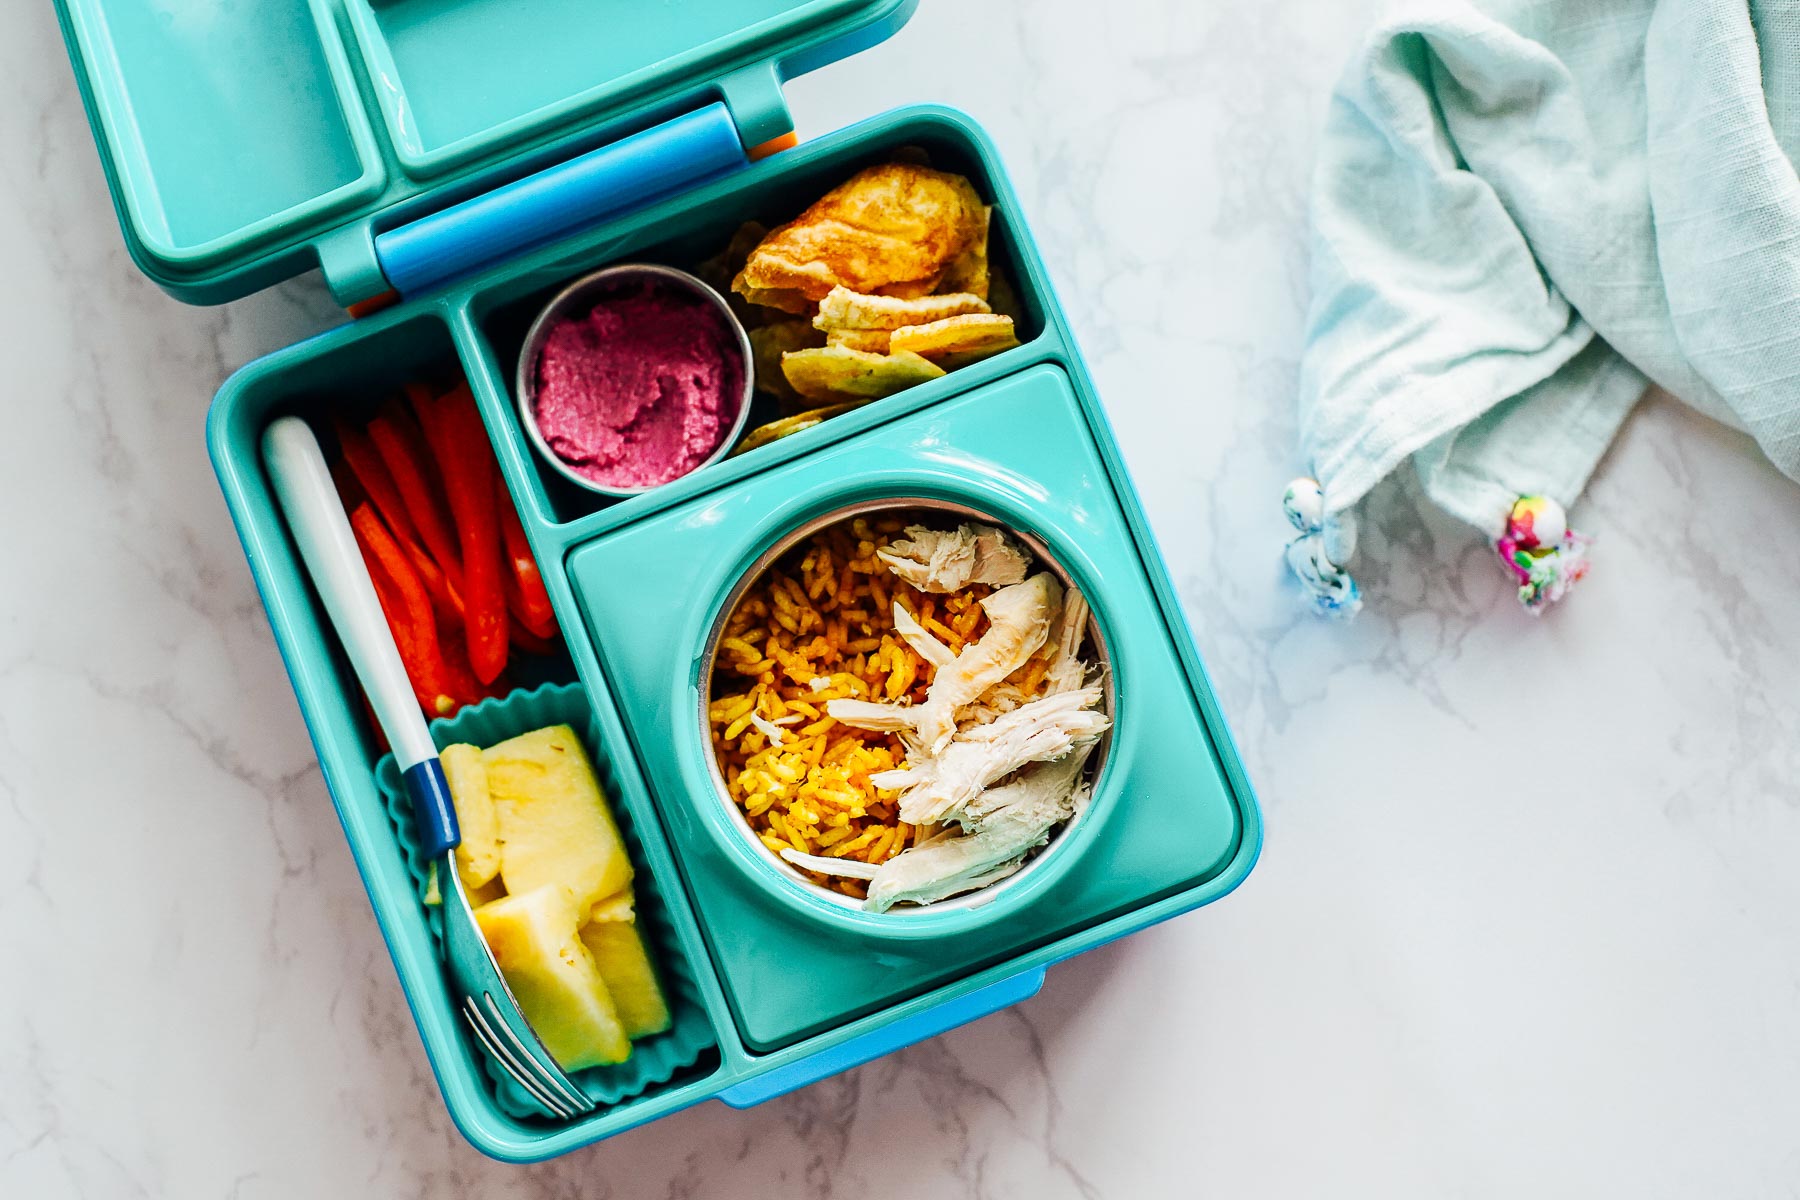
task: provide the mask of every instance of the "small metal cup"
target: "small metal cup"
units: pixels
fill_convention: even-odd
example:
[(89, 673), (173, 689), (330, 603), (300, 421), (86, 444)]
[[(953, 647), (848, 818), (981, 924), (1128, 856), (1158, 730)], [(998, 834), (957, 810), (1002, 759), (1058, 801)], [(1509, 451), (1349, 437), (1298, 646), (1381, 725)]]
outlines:
[(752, 352), (747, 333), (725, 300), (718, 292), (692, 274), (660, 264), (619, 264), (597, 270), (570, 283), (549, 302), (530, 327), (518, 362), (515, 391), (521, 423), (539, 456), (564, 478), (584, 489), (609, 497), (624, 498), (650, 491), (662, 484), (632, 487), (606, 485), (581, 475), (551, 449), (538, 425), (536, 413), (536, 364), (553, 324), (565, 316), (590, 310), (594, 297), (632, 279), (653, 276), (702, 296), (716, 309), (726, 327), (733, 333), (743, 369), (743, 387), (733, 425), (713, 453), (693, 470), (702, 470), (726, 457), (742, 435), (750, 411), (755, 385)]

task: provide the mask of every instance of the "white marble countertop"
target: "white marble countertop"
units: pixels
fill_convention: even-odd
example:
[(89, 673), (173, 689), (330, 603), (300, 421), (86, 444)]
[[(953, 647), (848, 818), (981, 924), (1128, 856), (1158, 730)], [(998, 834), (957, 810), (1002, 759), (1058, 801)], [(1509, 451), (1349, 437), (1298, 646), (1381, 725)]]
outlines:
[(1054, 969), (1042, 995), (1018, 1008), (748, 1113), (708, 1104), (539, 1168), (502, 1167), (467, 1147), (445, 1115), (323, 786), (203, 449), (202, 414), (230, 369), (337, 319), (317, 285), (303, 282), (218, 310), (184, 308), (139, 278), (124, 251), (48, 4), (14, 5), (0, 40), (0, 389), (12, 421), (0, 443), (0, 1189), (6, 1197), (941, 1197), (1777, 1195), (1800, 1180), (1800, 715), (1793, 669), (1800, 660), (1800, 494), (1733, 434), (1655, 398), (1639, 412), (1576, 515), (1598, 539), (1596, 572), (1565, 609), (1536, 622), (1521, 614), (1487, 548), (1399, 485), (1374, 498), (1365, 541), (1370, 609), (1349, 627), (1303, 616), (1278, 567), (1280, 489), (1296, 469), (1291, 395), (1305, 284), (1302, 226), (1306, 176), (1325, 93), (1372, 5), (1284, 0), (930, 1), (893, 43), (791, 87), (803, 132), (819, 132), (899, 102), (946, 101), (977, 114), (1003, 148), (1103, 391), (1266, 810), (1268, 850), (1249, 882), (1227, 901)]

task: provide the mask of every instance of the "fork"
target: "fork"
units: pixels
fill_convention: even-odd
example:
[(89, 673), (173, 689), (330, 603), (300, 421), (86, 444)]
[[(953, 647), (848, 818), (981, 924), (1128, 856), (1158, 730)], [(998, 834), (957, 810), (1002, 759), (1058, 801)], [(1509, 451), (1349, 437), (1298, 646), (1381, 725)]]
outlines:
[(556, 1063), (523, 1016), (480, 931), (453, 859), (461, 838), (454, 805), (435, 745), (418, 705), (364, 561), (312, 429), (301, 418), (283, 415), (270, 423), (261, 440), (265, 465), (297, 546), (398, 763), (412, 807), (421, 855), (435, 867), (442, 903), (445, 955), (454, 992), (460, 997), (460, 1011), (482, 1049), (551, 1117), (565, 1121), (597, 1107)]

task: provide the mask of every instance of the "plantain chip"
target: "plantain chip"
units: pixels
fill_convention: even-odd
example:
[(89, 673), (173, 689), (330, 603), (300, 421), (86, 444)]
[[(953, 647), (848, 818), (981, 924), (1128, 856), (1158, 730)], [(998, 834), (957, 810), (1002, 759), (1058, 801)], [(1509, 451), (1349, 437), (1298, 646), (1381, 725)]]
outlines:
[(912, 325), (924, 324), (967, 313), (986, 313), (990, 311), (988, 303), (977, 296), (966, 293), (935, 295), (911, 299), (860, 294), (839, 286), (822, 300), (813, 325), (827, 331), (841, 329), (897, 329)]
[(967, 249), (949, 264), (941, 281), (941, 290), (947, 293), (963, 292), (978, 296), (985, 300), (990, 299), (989, 238), (993, 209), (989, 205), (983, 211), (977, 236)]
[(902, 283), (888, 284), (876, 289), (873, 294), (904, 299), (915, 299), (931, 295), (940, 290), (941, 276), (935, 276), (927, 279)]
[(811, 316), (816, 310), (816, 305), (801, 292), (793, 289), (768, 289), (748, 288), (741, 286), (742, 276), (733, 285), (734, 293), (750, 305), (774, 309), (794, 315)]
[(813, 409), (765, 424), (747, 434), (732, 452), (734, 457), (817, 425), (828, 419), (856, 409), (870, 402), (869, 400), (857, 400)]
[(995, 314), (972, 313), (896, 330), (889, 335), (891, 353), (912, 352), (942, 364), (945, 359), (953, 357), (960, 366), (1020, 345), (1012, 318)]
[(967, 178), (907, 162), (894, 162), (865, 169), (825, 195), (793, 221), (774, 230), (752, 251), (732, 288), (757, 303), (755, 292), (800, 293), (815, 303), (837, 285), (869, 293), (889, 285), (937, 280), (950, 262), (964, 254), (978, 237), (983, 223), (983, 203)]
[(782, 400), (798, 400), (800, 395), (791, 388), (782, 369), (782, 355), (795, 350), (820, 347), (825, 339), (807, 320), (787, 319), (772, 322), (748, 331), (752, 349), (752, 360), (756, 387)]
[(790, 384), (805, 398), (825, 401), (859, 398), (880, 398), (944, 375), (945, 370), (916, 354), (877, 355), (837, 346), (788, 352), (782, 359), (783, 370)]
[[(839, 346), (868, 353), (885, 354), (890, 351), (891, 332), (886, 330), (865, 329), (832, 330), (825, 334), (826, 344), (830, 346)], [(819, 331), (814, 330), (815, 337)]]

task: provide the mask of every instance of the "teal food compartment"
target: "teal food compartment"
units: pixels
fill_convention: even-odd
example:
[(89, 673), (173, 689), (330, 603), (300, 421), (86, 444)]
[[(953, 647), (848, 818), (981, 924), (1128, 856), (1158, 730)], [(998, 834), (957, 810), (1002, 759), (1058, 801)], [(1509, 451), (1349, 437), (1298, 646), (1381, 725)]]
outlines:
[[(1224, 895), (1248, 873), (1261, 842), (1259, 817), (1107, 423), (992, 145), (967, 117), (934, 107), (895, 111), (751, 165), (744, 152), (789, 130), (778, 80), (886, 35), (909, 15), (911, 0), (693, 0), (674, 31), (621, 0), (271, 0), (257, 6), (166, 0), (151, 15), (127, 0), (61, 0), (65, 26), (133, 254), (157, 281), (187, 299), (225, 299), (317, 263), (346, 302), (398, 289), (400, 304), (253, 363), (224, 384), (208, 418), (211, 453), (342, 822), (450, 1112), (474, 1145), (505, 1160), (547, 1158), (710, 1097), (749, 1106), (1030, 996), (1052, 963)], [(544, 673), (581, 686), (611, 796), (633, 831), (638, 868), (656, 895), (658, 947), (682, 989), (684, 1066), (566, 1125), (515, 1115), (459, 1023), (406, 849), (389, 820), (358, 692), (285, 529), (256, 450), (263, 427), (278, 413), (362, 412), (410, 378), (465, 372), (555, 604), (569, 652)], [(964, 923), (947, 910), (821, 920), (795, 886), (734, 851), (706, 767), (700, 666), (710, 625), (745, 565), (791, 527), (844, 504), (906, 496), (945, 499), (996, 515), (1048, 545), (1090, 596), (1112, 652), (1117, 723), (1100, 786), (1068, 868), (1006, 898), (1003, 920)], [(995, 207), (992, 260), (1019, 292), (1021, 347), (638, 496), (614, 501), (572, 487), (532, 454), (510, 390), (524, 330), (543, 302), (573, 276), (619, 260), (690, 266), (718, 251), (743, 220), (783, 221), (860, 168), (914, 145), (970, 179)]]
[[(1027, 952), (1216, 877), (1240, 846), (1240, 817), (1154, 590), (1063, 362), (1052, 359), (847, 439), (576, 547), (565, 561), (591, 644), (639, 749), (738, 1029), (754, 1050), (772, 1051), (946, 984), (991, 962), (1040, 960)], [(1116, 720), (1094, 798), (1079, 820), (1057, 837), (1078, 839), (1064, 872), (1027, 896), (1009, 889), (984, 908), (848, 913), (752, 853), (712, 793), (711, 748), (696, 702), (707, 687), (694, 651), (703, 650), (721, 605), (750, 562), (791, 528), (854, 503), (909, 497), (960, 502), (1044, 543), (1091, 599), (1110, 654)], [(694, 598), (689, 611), (676, 615), (641, 603), (638, 592)]]

